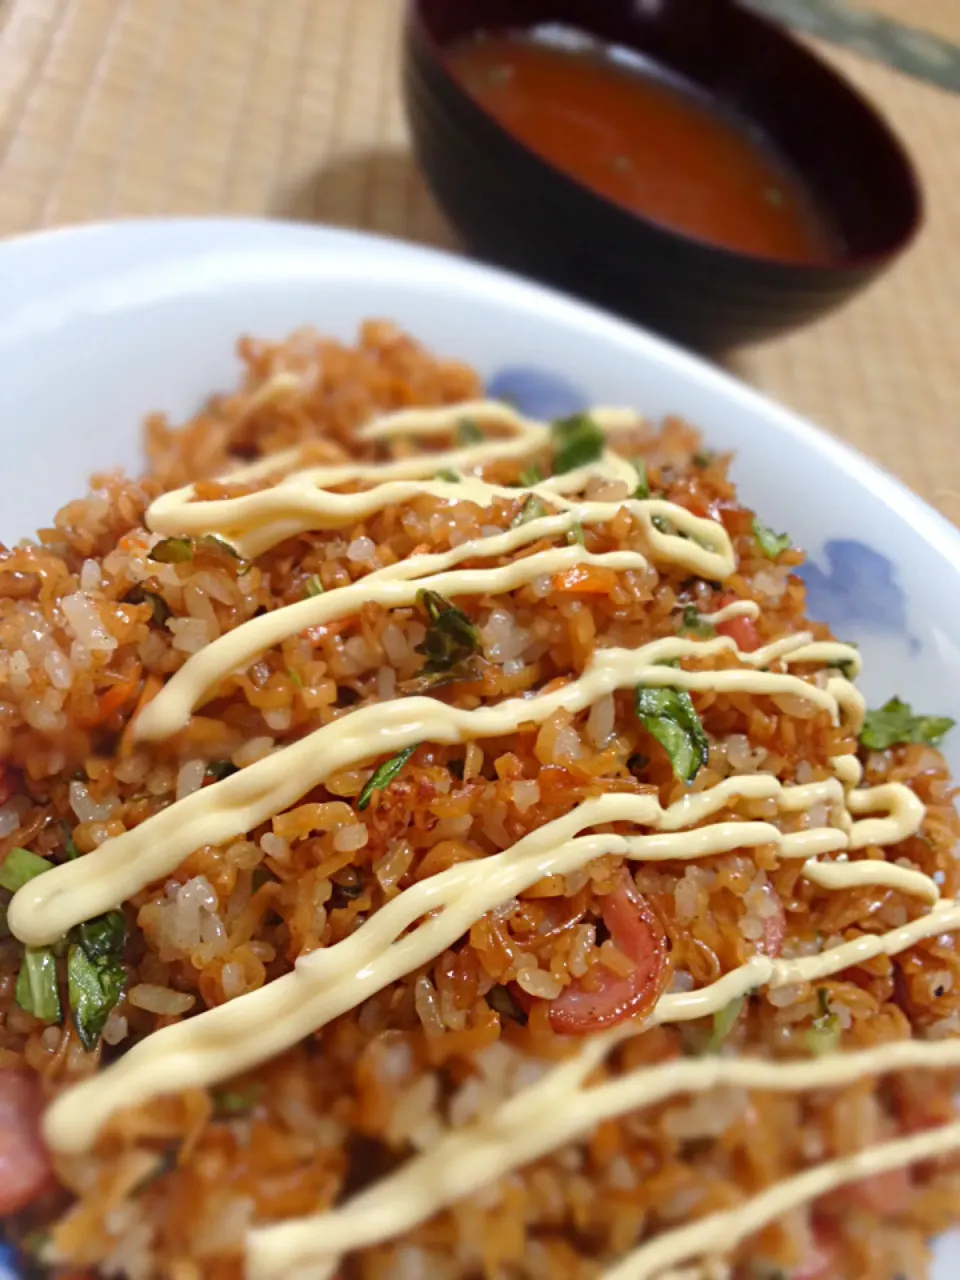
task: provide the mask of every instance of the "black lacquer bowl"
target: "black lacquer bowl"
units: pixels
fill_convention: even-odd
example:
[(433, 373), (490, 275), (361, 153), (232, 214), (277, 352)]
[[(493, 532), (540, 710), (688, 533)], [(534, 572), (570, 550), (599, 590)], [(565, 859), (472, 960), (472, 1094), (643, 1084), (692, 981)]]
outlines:
[[(792, 329), (836, 308), (882, 273), (910, 243), (922, 220), (918, 179), (902, 146), (875, 109), (827, 65), (777, 25), (727, 0), (408, 0), (404, 44), (404, 94), (417, 157), (432, 191), (467, 248), (476, 255), (561, 287), (692, 346), (716, 352)], [(794, 169), (836, 231), (839, 251), (822, 262), (799, 265), (730, 250), (685, 235), (606, 200), (542, 159), (515, 138), (470, 97), (445, 65), (448, 47), (479, 32), (532, 27), (557, 22), (634, 51), (696, 87), (753, 124)]]

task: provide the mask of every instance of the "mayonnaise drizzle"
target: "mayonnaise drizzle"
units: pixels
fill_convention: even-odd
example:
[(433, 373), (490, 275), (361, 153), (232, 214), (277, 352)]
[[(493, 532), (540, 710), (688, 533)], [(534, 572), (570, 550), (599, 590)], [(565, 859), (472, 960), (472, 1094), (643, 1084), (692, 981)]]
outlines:
[[(597, 1048), (605, 1054), (627, 1037), (619, 1030), (596, 1038), (589, 1051), (553, 1069), (535, 1083), (499, 1104), (493, 1112), (447, 1133), (431, 1147), (344, 1204), (325, 1213), (252, 1231), (248, 1238), (248, 1275), (251, 1280), (281, 1280), (294, 1264), (311, 1263), (313, 1280), (327, 1280), (345, 1253), (381, 1243), (420, 1224), (445, 1207), (476, 1192), (509, 1173), (590, 1132), (603, 1122), (681, 1095), (701, 1094), (723, 1086), (783, 1093), (840, 1087), (882, 1072), (917, 1069), (934, 1071), (960, 1067), (960, 1041), (934, 1043), (906, 1041), (820, 1059), (782, 1062), (717, 1056), (645, 1066), (588, 1088), (584, 1078), (599, 1065)], [(703, 1225), (706, 1241), (690, 1246), (690, 1235), (701, 1230), (699, 1223), (658, 1239), (676, 1245), (657, 1254), (654, 1269), (690, 1260), (717, 1244), (729, 1245), (729, 1237), (718, 1239), (707, 1219)], [(651, 1275), (640, 1249), (609, 1275), (640, 1278)], [(831, 1185), (874, 1171), (873, 1161), (886, 1147), (867, 1152), (869, 1169), (861, 1163)], [(786, 1209), (793, 1187), (791, 1182), (780, 1184), (775, 1216)], [(756, 1223), (756, 1211), (740, 1211), (742, 1218)], [(949, 1145), (960, 1145), (960, 1125)]]
[[(381, 908), (347, 939), (298, 959), (294, 969), (260, 990), (156, 1032), (130, 1049), (120, 1060), (59, 1098), (45, 1113), (45, 1134), (52, 1147), (73, 1153), (86, 1148), (112, 1113), (160, 1093), (213, 1083), (279, 1054), (349, 1009), (443, 952), (487, 912), (549, 874), (568, 874), (598, 857), (613, 854), (644, 861), (696, 858), (769, 843), (779, 844), (786, 857), (802, 857), (850, 846), (858, 830), (818, 829), (785, 834), (768, 822), (727, 821), (681, 833), (678, 828), (711, 816), (737, 797), (784, 797), (787, 810), (796, 789), (812, 802), (824, 793), (824, 785), (788, 788), (769, 774), (727, 780), (664, 811), (654, 796), (611, 794), (582, 802), (566, 815), (542, 826), (500, 854), (454, 866), (407, 889)], [(721, 1008), (729, 999), (722, 981), (683, 998), (667, 997), (674, 1020), (690, 1007), (694, 1018), (713, 1011), (711, 992), (721, 991)], [(793, 983), (822, 965), (824, 955), (796, 960), (768, 961), (761, 983), (778, 985), (783, 970)], [(876, 822), (887, 823), (881, 834), (887, 843), (904, 839), (923, 817), (904, 809)], [(633, 837), (609, 834), (579, 835), (590, 826), (630, 821), (665, 833)], [(758, 965), (750, 962), (747, 989), (757, 984)], [(824, 954), (838, 957), (842, 948)]]
[[(214, 1083), (274, 1056), (387, 985), (438, 956), (484, 914), (548, 874), (566, 874), (607, 853), (645, 862), (694, 859), (770, 843), (801, 864), (804, 877), (828, 891), (874, 884), (914, 896), (932, 909), (900, 928), (839, 944), (814, 956), (753, 959), (703, 989), (662, 997), (644, 1027), (629, 1024), (585, 1041), (576, 1056), (480, 1121), (455, 1132), (362, 1195), (328, 1214), (251, 1233), (248, 1254), (250, 1280), (277, 1280), (305, 1261), (327, 1276), (343, 1253), (405, 1232), (444, 1206), (612, 1117), (680, 1092), (702, 1092), (721, 1083), (775, 1090), (838, 1086), (872, 1072), (960, 1065), (960, 1044), (900, 1042), (865, 1052), (799, 1063), (711, 1058), (644, 1069), (586, 1090), (583, 1082), (614, 1045), (654, 1024), (704, 1018), (753, 989), (816, 981), (881, 954), (893, 956), (924, 938), (960, 928), (960, 903), (941, 901), (934, 881), (913, 868), (851, 853), (901, 841), (919, 829), (925, 810), (911, 790), (895, 782), (858, 791), (862, 769), (853, 755), (833, 759), (834, 778), (792, 787), (765, 773), (731, 778), (662, 809), (655, 797), (613, 793), (588, 800), (494, 856), (453, 867), (400, 893), (344, 941), (301, 958), (292, 971), (257, 991), (154, 1033), (105, 1070), (57, 1098), (44, 1117), (44, 1134), (55, 1151), (82, 1152), (117, 1110), (187, 1087)], [(577, 714), (614, 690), (646, 685), (804, 699), (855, 734), (863, 721), (864, 699), (845, 676), (861, 669), (856, 649), (799, 632), (745, 654), (728, 638), (667, 637), (634, 650), (598, 649), (581, 676), (559, 689), (466, 711), (422, 697), (362, 707), (215, 785), (198, 791), (85, 856), (34, 879), (14, 896), (7, 915), (14, 934), (29, 945), (53, 943), (75, 924), (127, 899), (178, 867), (199, 845), (220, 844), (277, 815), (333, 773), (418, 742), (456, 743), (508, 734), (564, 710)], [(627, 571), (648, 565), (639, 551), (591, 554), (579, 546), (555, 548), (491, 568), (456, 568), (468, 559), (489, 559), (611, 519), (625, 506), (643, 526), (650, 560), (722, 582), (737, 569), (732, 546), (722, 526), (661, 499), (597, 501), (576, 496), (594, 479), (635, 487), (635, 472), (627, 461), (607, 449), (594, 464), (532, 486), (554, 512), (511, 530), (380, 568), (358, 582), (252, 620), (192, 656), (141, 715), (134, 730), (144, 741), (171, 737), (226, 677), (301, 630), (355, 613), (369, 600), (390, 608), (410, 606), (425, 586), (448, 596), (495, 595), (584, 563)], [(305, 454), (298, 448), (237, 469), (225, 480), (242, 485), (274, 482), (258, 493), (200, 502), (192, 486), (164, 495), (148, 511), (148, 526), (159, 535), (218, 534), (251, 558), (297, 533), (342, 527), (419, 496), (486, 507), (519, 494), (476, 475), (491, 460), (529, 459), (550, 447), (549, 429), (493, 401), (389, 414), (359, 429), (363, 440), (449, 435), (463, 418), (500, 433), (477, 444), (380, 463), (297, 467)], [(780, 1213), (844, 1181), (960, 1146), (960, 1124), (805, 1171), (738, 1208), (661, 1236), (625, 1257), (606, 1280), (642, 1280), (695, 1259), (707, 1261)], [(774, 800), (786, 827), (736, 816), (739, 800)], [(702, 618), (713, 624), (760, 613), (754, 601), (737, 600)], [(664, 662), (735, 656), (737, 667), (690, 672)], [(608, 433), (637, 422), (633, 411), (610, 409), (592, 415)], [(838, 669), (818, 683), (784, 669), (805, 664)], [(648, 829), (642, 834), (590, 833), (590, 828), (615, 822)], [(828, 826), (804, 825), (816, 805), (828, 813)], [(463, 473), (456, 483), (435, 478), (453, 468)], [(371, 484), (348, 494), (330, 489)]]
[[(692, 672), (662, 665), (677, 658), (738, 652), (733, 641), (725, 637), (704, 641), (675, 636), (653, 641), (635, 650), (597, 649), (580, 678), (548, 693), (508, 699), (497, 705), (464, 710), (427, 697), (414, 697), (361, 707), (220, 782), (196, 791), (133, 829), (111, 839), (82, 858), (67, 862), (30, 881), (16, 894), (8, 910), (8, 921), (15, 935), (31, 946), (51, 944), (76, 924), (115, 906), (175, 869), (199, 845), (221, 843), (249, 831), (286, 808), (336, 772), (382, 753), (393, 753), (418, 742), (457, 743), (516, 732), (522, 724), (541, 724), (558, 710), (580, 712), (610, 692), (639, 685), (767, 694), (792, 694), (810, 701), (838, 718), (840, 704), (832, 685), (824, 689), (793, 675), (754, 669), (784, 655), (784, 640), (740, 657), (746, 667)], [(802, 653), (806, 634), (789, 637)]]

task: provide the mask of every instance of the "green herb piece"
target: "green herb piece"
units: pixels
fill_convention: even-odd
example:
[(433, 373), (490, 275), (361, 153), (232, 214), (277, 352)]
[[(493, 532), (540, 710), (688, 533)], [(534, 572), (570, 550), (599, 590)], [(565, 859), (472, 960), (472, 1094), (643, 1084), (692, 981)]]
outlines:
[(302, 690), (304, 688), (303, 679), (297, 671), (291, 668), (287, 668), (287, 674), (291, 681), (298, 690)]
[(637, 473), (637, 485), (634, 491), (633, 498), (640, 500), (648, 499), (650, 494), (646, 461), (642, 458), (636, 458), (631, 462)]
[(146, 589), (138, 585), (127, 592), (123, 599), (125, 603), (134, 604), (150, 603), (152, 610), (152, 620), (156, 625), (161, 626), (165, 624), (171, 613), (170, 607), (162, 596), (155, 592)]
[(157, 1156), (155, 1165), (131, 1188), (131, 1195), (139, 1196), (162, 1177), (177, 1168), (179, 1144), (173, 1144)]
[(125, 916), (122, 911), (115, 909), (79, 925), (74, 932), (75, 937), (90, 959), (94, 961), (110, 956), (117, 956), (122, 953), (127, 939), (127, 928)]
[(444, 671), (422, 673), (403, 683), (401, 690), (405, 697), (433, 691), (457, 683), (467, 681), (475, 681), (481, 678), (475, 658), (456, 664), (448, 670)]
[(754, 536), (758, 545), (765, 556), (770, 559), (776, 559), (780, 554), (791, 546), (791, 540), (788, 534), (778, 534), (772, 529), (754, 519), (752, 525)]
[(422, 669), (422, 675), (448, 671), (480, 650), (480, 639), (478, 630), (463, 611), (453, 605), (437, 592), (422, 589), (417, 596), (418, 603), (427, 613), (429, 624), (424, 641), (416, 647), (416, 651), (426, 656), (427, 660)]
[(839, 670), (843, 676), (849, 680), (853, 679), (855, 675), (855, 665), (852, 660), (842, 660), (827, 664), (829, 669)]
[(35, 877), (51, 869), (51, 864), (45, 859), (23, 848), (13, 847), (0, 866), (0, 887), (14, 893)]
[(519, 527), (533, 520), (547, 516), (549, 512), (542, 500), (535, 494), (530, 494), (518, 512), (513, 518), (510, 525), (511, 529)]
[(457, 426), (457, 441), (462, 445), (470, 445), (482, 442), (485, 438), (484, 434), (480, 428), (469, 418), (459, 419)]
[(69, 1002), (76, 1028), (84, 1048), (89, 1052), (95, 1049), (109, 1014), (121, 995), (126, 978), (126, 971), (118, 958), (109, 955), (93, 958), (86, 951), (83, 946), (75, 943), (70, 946), (67, 955), (67, 975)]
[(185, 537), (176, 536), (166, 538), (156, 544), (148, 554), (148, 558), (156, 562), (167, 564), (174, 564), (187, 562), (193, 559), (193, 548), (191, 540)]
[(650, 520), (655, 530), (663, 534), (668, 535), (672, 533), (672, 527), (666, 517), (659, 514), (654, 514)]
[(554, 422), (551, 427), (554, 452), (553, 473), (559, 475), (588, 465), (599, 458), (604, 449), (604, 436), (599, 427), (588, 414), (576, 414)]
[(819, 1014), (814, 1020), (805, 1037), (806, 1044), (811, 1054), (820, 1055), (836, 1052), (839, 1046), (841, 1034), (840, 1018), (832, 1012), (829, 1001), (829, 992), (827, 988), (818, 988), (817, 993)]
[(243, 1089), (219, 1091), (214, 1094), (214, 1102), (217, 1112), (224, 1115), (242, 1115), (253, 1109), (261, 1099), (262, 1087), (258, 1082), (253, 1082)]
[(50, 1025), (61, 1020), (61, 1008), (58, 984), (56, 959), (52, 949), (48, 947), (25, 949), (15, 989), (15, 1000), (20, 1007), (40, 1020)]
[(420, 744), (416, 743), (403, 749), (376, 769), (361, 791), (357, 801), (357, 809), (362, 811), (368, 807), (374, 792), (387, 788), (397, 776), (412, 756)]
[(635, 702), (636, 713), (643, 726), (665, 749), (670, 759), (675, 777), (688, 783), (692, 781), (702, 765), (707, 764), (709, 744), (689, 694), (685, 691), (666, 688), (650, 688), (640, 687), (636, 689)]
[(451, 469), (442, 469), (436, 473), (435, 479), (451, 483), (461, 483), (461, 476)]
[(692, 462), (695, 467), (699, 469), (705, 469), (711, 465), (715, 459), (716, 454), (711, 451), (701, 451), (694, 454), (692, 458)]
[(23, 1238), (20, 1243), (21, 1250), (33, 1258), (37, 1257), (46, 1250), (52, 1239), (51, 1232), (39, 1229), (28, 1232)]
[(866, 714), (860, 735), (861, 745), (873, 750), (884, 750), (896, 744), (924, 744), (937, 747), (943, 736), (956, 724), (952, 718), (927, 715), (914, 715), (909, 704), (894, 696), (881, 709), (870, 711)]
[(348, 866), (337, 873), (332, 882), (332, 890), (331, 901), (335, 907), (342, 907), (362, 896), (365, 890), (364, 882), (354, 867)]
[(304, 598), (315, 597), (323, 594), (325, 589), (319, 575), (315, 574), (309, 577), (306, 583)]
[(581, 546), (585, 546), (585, 536), (583, 528), (579, 521), (576, 521), (567, 533), (566, 538), (568, 544), (577, 544)]
[(523, 470), (518, 477), (518, 485), (525, 487), (532, 487), (542, 482), (544, 478), (540, 469), (535, 463)]
[(67, 860), (71, 861), (82, 855), (73, 838), (71, 825), (65, 819), (62, 823), (64, 831), (64, 855)]
[(684, 607), (682, 621), (678, 633), (682, 635), (690, 635), (700, 638), (710, 638), (716, 635), (715, 628), (709, 623), (702, 619), (696, 608), (692, 604)]
[(740, 1016), (745, 1004), (745, 996), (739, 996), (713, 1014), (713, 1029), (706, 1049), (707, 1053), (717, 1053), (727, 1038)]
[(503, 1016), (522, 1025), (526, 1025), (528, 1018), (507, 987), (502, 985), (496, 985), (488, 992), (485, 999), (489, 1007), (503, 1018)]
[(219, 782), (239, 771), (237, 766), (231, 760), (223, 760), (209, 762), (206, 767), (206, 775), (215, 781)]
[(218, 552), (242, 563), (246, 563), (235, 547), (224, 539), (214, 534), (204, 534), (196, 538), (195, 545), (197, 549), (204, 549)]

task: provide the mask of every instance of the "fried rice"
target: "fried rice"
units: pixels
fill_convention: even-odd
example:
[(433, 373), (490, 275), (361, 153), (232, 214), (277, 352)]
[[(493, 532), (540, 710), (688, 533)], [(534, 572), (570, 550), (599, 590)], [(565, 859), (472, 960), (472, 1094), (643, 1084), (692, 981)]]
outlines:
[[(896, 883), (825, 888), (772, 839), (692, 859), (602, 854), (567, 872), (547, 874), (482, 914), (454, 942), (275, 1057), (220, 1080), (118, 1108), (87, 1151), (46, 1150), (38, 1129), (45, 1108), (155, 1034), (255, 992), (351, 937), (407, 891), (459, 866), (478, 866), (592, 800), (610, 796), (652, 798), (664, 809), (739, 777), (767, 776), (798, 788), (832, 779), (839, 758), (859, 759), (865, 787), (904, 784), (924, 805), (923, 825), (904, 839), (858, 853), (929, 877), (945, 901), (958, 895), (954, 790), (936, 743), (947, 725), (903, 712), (902, 729), (872, 737), (793, 693), (732, 688), (690, 690), (703, 750), (684, 777), (670, 736), (626, 688), (508, 733), (371, 754), (335, 770), (271, 819), (194, 849), (178, 866), (46, 949), (29, 949), (6, 928), (0, 948), (0, 1206), (23, 1267), (48, 1276), (240, 1280), (249, 1230), (347, 1205), (459, 1130), (481, 1122), (617, 1025), (620, 1037), (588, 1074), (591, 1088), (651, 1067), (747, 1058), (797, 1065), (910, 1040), (941, 1044), (960, 1034), (960, 956), (948, 929), (817, 979), (759, 986), (707, 1016), (643, 1026), (659, 998), (702, 991), (753, 959), (805, 959), (918, 920), (926, 906)], [(78, 862), (178, 803), (367, 708), (423, 695), (466, 713), (570, 686), (601, 653), (679, 636), (734, 642), (680, 669), (740, 671), (748, 654), (804, 632), (830, 642), (829, 629), (806, 619), (801, 554), (737, 502), (725, 456), (709, 453), (687, 423), (625, 421), (609, 433), (608, 446), (637, 470), (636, 491), (602, 476), (585, 480), (585, 499), (613, 504), (610, 517), (482, 564), (484, 568), (576, 542), (591, 556), (637, 552), (637, 567), (619, 570), (588, 563), (497, 593), (419, 599), (399, 608), (366, 601), (342, 617), (302, 629), (224, 677), (178, 731), (156, 742), (136, 736), (136, 719), (192, 657), (251, 620), (361, 581), (372, 572), (520, 527), (550, 510), (532, 491), (550, 473), (551, 457), (489, 460), (474, 473), (506, 491), (489, 505), (424, 491), (336, 527), (300, 530), (249, 558), (220, 536), (166, 537), (147, 528), (147, 509), (163, 493), (192, 483), (194, 500), (213, 502), (263, 490), (264, 483), (215, 478), (278, 450), (302, 449), (304, 465), (381, 464), (457, 447), (448, 436), (360, 434), (379, 414), (477, 401), (483, 390), (470, 367), (432, 356), (388, 322), (368, 322), (351, 348), (302, 330), (280, 343), (241, 339), (242, 383), (184, 425), (148, 420), (146, 476), (103, 475), (33, 540), (2, 551), (0, 577), (0, 876), (4, 900), (48, 867)], [(724, 1084), (625, 1110), (336, 1262), (338, 1280), (594, 1280), (639, 1247), (714, 1214), (735, 1210), (793, 1176), (893, 1139), (931, 1132), (955, 1120), (955, 1070), (877, 1070), (851, 1083), (785, 1090)], [(950, 1153), (858, 1178), (786, 1208), (756, 1230), (661, 1274), (735, 1280), (916, 1280), (928, 1276), (932, 1238), (957, 1219), (960, 1158)], [(721, 583), (656, 557), (654, 535), (629, 502), (656, 498), (723, 527), (737, 562)], [(789, 815), (770, 796), (732, 795), (712, 821), (773, 824), (786, 833), (829, 825), (828, 805)], [(830, 675), (812, 660), (797, 670), (821, 691)]]

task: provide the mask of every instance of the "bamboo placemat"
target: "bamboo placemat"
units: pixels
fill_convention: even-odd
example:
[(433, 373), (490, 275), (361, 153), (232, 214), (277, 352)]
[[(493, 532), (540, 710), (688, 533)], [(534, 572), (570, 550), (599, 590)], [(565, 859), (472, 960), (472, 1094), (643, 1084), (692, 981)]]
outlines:
[[(69, 222), (145, 214), (248, 213), (330, 221), (449, 247), (451, 240), (411, 161), (398, 93), (399, 0), (0, 0), (0, 235)], [(960, 292), (960, 96), (932, 87), (848, 51), (819, 46), (820, 50), (882, 107), (916, 157), (926, 188), (929, 220), (919, 244), (883, 282), (842, 312), (795, 336), (740, 354), (732, 364), (742, 376), (827, 426), (888, 467), (953, 518), (960, 519), (960, 466), (952, 437), (960, 414), (960, 369), (956, 333)], [(882, 14), (947, 38), (960, 39), (960, 0), (874, 0)]]

